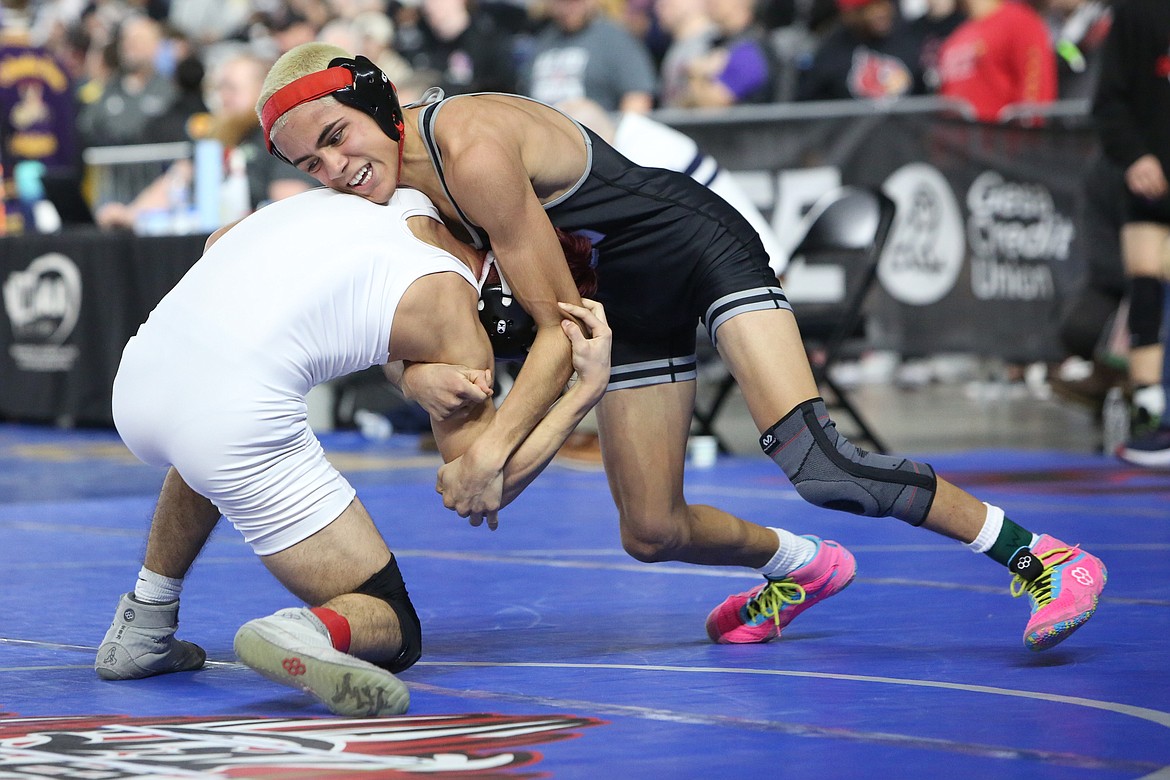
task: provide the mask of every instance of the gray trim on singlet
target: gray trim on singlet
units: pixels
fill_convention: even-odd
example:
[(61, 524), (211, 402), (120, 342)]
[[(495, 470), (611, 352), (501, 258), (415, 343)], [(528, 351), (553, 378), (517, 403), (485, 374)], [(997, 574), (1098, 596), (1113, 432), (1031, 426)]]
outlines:
[[(781, 287), (764, 287), (739, 291), (729, 294), (718, 299), (709, 306), (704, 320), (707, 324), (708, 333), (713, 345), (717, 345), (717, 332), (720, 326), (737, 315), (752, 311), (780, 309), (793, 310)], [(745, 299), (742, 304), (731, 306), (726, 305), (739, 299)], [(712, 313), (723, 308), (713, 321)], [(762, 295), (767, 297), (752, 301)]]
[(483, 96), (500, 96), (523, 99), (552, 109), (573, 123), (579, 130), (586, 146), (587, 158), (585, 168), (581, 176), (566, 192), (541, 206), (547, 211), (565, 200), (579, 190), (591, 173), (593, 160), (593, 150), (591, 138), (582, 124), (559, 109), (542, 102), (526, 96), (497, 92), (481, 92), (445, 97), (440, 96), (439, 100), (432, 105), (427, 104), (418, 116), (418, 127), (420, 136), (431, 158), (432, 164), (445, 195), (466, 230), (471, 237), (476, 248), (481, 249), (486, 248), (481, 235), (486, 236), (484, 229), (470, 220), (452, 196), (447, 185), (440, 151), (434, 138), (434, 129), (438, 113), (442, 106), (451, 100), (462, 97)]
[[(684, 356), (646, 361), (615, 366), (611, 368), (611, 377), (605, 391), (651, 386), (659, 384), (697, 380), (697, 354), (693, 353), (688, 356)], [(638, 373), (640, 376), (628, 379), (621, 379), (622, 374)], [(685, 371), (678, 371), (675, 367), (688, 364), (693, 367)]]
[(456, 214), (476, 249), (486, 249), (486, 243), (484, 239), (486, 232), (470, 220), (452, 196), (447, 185), (440, 151), (434, 139), (434, 126), (438, 111), (442, 104), (450, 98), (443, 98), (432, 106), (428, 105), (418, 114), (418, 126), (420, 137), (427, 150), (437, 177), (446, 197)]

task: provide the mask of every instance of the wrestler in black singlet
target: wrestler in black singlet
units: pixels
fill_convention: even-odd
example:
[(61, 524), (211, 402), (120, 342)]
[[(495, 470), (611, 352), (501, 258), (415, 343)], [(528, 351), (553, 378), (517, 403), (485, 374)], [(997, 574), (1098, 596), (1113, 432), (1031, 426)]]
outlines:
[[(589, 153), (586, 170), (572, 190), (543, 206), (554, 226), (589, 236), (597, 253), (598, 293), (613, 332), (611, 390), (696, 378), (696, 327), (701, 318), (713, 338), (721, 322), (736, 314), (757, 309), (791, 308), (768, 264), (768, 257), (756, 232), (738, 212), (711, 191), (682, 173), (635, 165), (591, 131), (573, 120), (582, 131)], [(441, 157), (432, 134), (436, 117), (445, 100), (427, 106), (419, 115), (419, 129), (448, 198), (479, 247), (488, 245), (486, 233), (467, 218), (446, 188)]]

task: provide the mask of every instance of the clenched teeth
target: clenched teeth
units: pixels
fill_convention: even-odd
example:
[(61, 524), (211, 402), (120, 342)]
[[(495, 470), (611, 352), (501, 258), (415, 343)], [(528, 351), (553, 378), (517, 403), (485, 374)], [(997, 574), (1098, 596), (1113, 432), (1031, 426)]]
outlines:
[(370, 164), (366, 163), (348, 183), (348, 186), (353, 187), (359, 186), (367, 181), (371, 174), (371, 169)]

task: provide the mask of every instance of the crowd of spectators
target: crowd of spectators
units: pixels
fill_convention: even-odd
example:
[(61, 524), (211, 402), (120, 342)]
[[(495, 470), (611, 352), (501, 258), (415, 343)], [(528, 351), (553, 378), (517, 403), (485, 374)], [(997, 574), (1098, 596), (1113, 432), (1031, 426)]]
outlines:
[[(0, 75), (0, 117), (0, 164), (41, 158), (51, 175), (64, 169), (80, 171), (84, 148), (213, 139), (225, 145), (225, 162), (237, 146), (247, 167), (252, 207), (304, 188), (296, 171), (273, 171), (261, 150), (256, 119), (245, 103), (254, 95), (255, 77), (286, 50), (309, 40), (325, 40), (372, 59), (391, 77), (405, 101), (418, 100), (432, 86), (449, 94), (492, 91), (524, 94), (549, 103), (586, 99), (611, 112), (644, 113), (660, 108), (713, 109), (740, 104), (844, 99), (883, 100), (909, 95), (943, 95), (969, 107), (964, 113), (981, 121), (996, 121), (1013, 105), (1092, 95), (1098, 50), (1109, 27), (1110, 7), (1101, 0), (258, 0), (1, 0)], [(103, 226), (132, 226), (145, 211), (166, 208), (163, 195), (191, 182), (189, 166), (177, 165), (161, 176), (157, 165), (119, 192), (88, 192)]]
[[(251, 208), (306, 188), (309, 179), (266, 156), (252, 103), (268, 66), (283, 52), (313, 39), (329, 42), (375, 61), (397, 86), (404, 103), (420, 99), (431, 86), (450, 94), (492, 91), (523, 94), (551, 104), (587, 100), (612, 113), (644, 114), (656, 109), (709, 110), (744, 104), (837, 100), (889, 100), (912, 95), (940, 95), (973, 120), (997, 123), (1021, 105), (1046, 104), (1063, 97), (1091, 98), (1111, 17), (1109, 0), (0, 0), (0, 166), (34, 158), (45, 163), (48, 176), (83, 171), (82, 150), (98, 147), (214, 140), (224, 146), (225, 172), (232, 157), (246, 168)], [(143, 215), (175, 208), (175, 199), (190, 199), (191, 163), (181, 159), (169, 168), (157, 163), (134, 176), (123, 171), (121, 188), (99, 190), (90, 178), (87, 191), (99, 224), (109, 227), (140, 227)]]
[[(216, 138), (229, 147), (246, 143), (253, 207), (296, 186), (270, 183), (274, 174), (256, 158), (253, 119), (221, 99), (225, 69), (261, 69), (289, 48), (313, 39), (330, 41), (377, 61), (409, 101), (434, 85), (449, 93), (495, 91), (525, 94), (550, 103), (586, 98), (611, 111), (644, 113), (657, 108), (715, 108), (748, 103), (850, 99), (876, 100), (937, 93), (970, 105), (969, 114), (982, 121), (996, 121), (1006, 106), (1091, 95), (1097, 51), (1109, 27), (1109, 6), (1097, 0), (364, 0), (3, 0), (0, 60), (36, 55), (54, 63), (69, 81), (72, 101), (24, 78), (17, 86), (0, 83), (0, 134), (7, 147), (0, 159), (24, 159), (11, 146), (30, 132), (28, 117), (37, 117), (36, 138), (55, 137), (52, 168), (65, 153), (76, 166), (82, 148)], [(133, 203), (103, 212), (119, 225), (132, 218)], [(45, 85), (62, 83), (45, 75)]]
[[(982, 105), (983, 95), (965, 95), (961, 85), (974, 73), (990, 73), (999, 99), (1044, 99), (1087, 94), (1084, 82), (1108, 26), (1109, 7), (1100, 0), (528, 0), (298, 0), (4, 0), (5, 25), (23, 15), (29, 41), (54, 55), (74, 80), (80, 102), (79, 126), (88, 145), (141, 141), (150, 120), (165, 111), (183, 88), (179, 65), (194, 55), (209, 73), (221, 58), (240, 46), (269, 61), (305, 40), (338, 38), (380, 63), (395, 81), (411, 82), (415, 70), (449, 93), (472, 91), (520, 92), (550, 102), (584, 97), (616, 110), (807, 99), (872, 98), (950, 91)], [(994, 62), (996, 48), (1004, 48), (1017, 62)], [(785, 67), (794, 70), (795, 79), (780, 77)]]
[[(491, 91), (523, 94), (554, 105), (588, 102), (615, 117), (644, 114), (656, 109), (707, 110), (742, 104), (837, 100), (885, 101), (908, 96), (939, 96), (975, 122), (1000, 122), (1020, 115), (1020, 108), (1094, 96), (1113, 14), (1110, 0), (0, 0), (0, 167), (37, 159), (49, 176), (83, 175), (82, 151), (93, 147), (213, 140), (223, 145), (225, 164), (245, 167), (250, 208), (305, 190), (312, 180), (266, 154), (253, 107), (264, 74), (278, 56), (301, 43), (322, 39), (371, 58), (394, 81), (404, 102), (419, 100), (431, 86), (450, 94)], [(121, 197), (90, 197), (98, 224), (112, 228), (141, 228), (144, 216), (174, 208), (176, 196), (189, 199), (194, 171), (189, 160), (153, 169)]]

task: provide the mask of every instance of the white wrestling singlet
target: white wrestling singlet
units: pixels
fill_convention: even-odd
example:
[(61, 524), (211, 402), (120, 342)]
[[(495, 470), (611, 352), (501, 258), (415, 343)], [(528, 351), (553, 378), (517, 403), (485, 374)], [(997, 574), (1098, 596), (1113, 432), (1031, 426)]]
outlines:
[(143, 462), (174, 466), (190, 487), (211, 500), (260, 556), (278, 552), (312, 535), (340, 516), (356, 492), (329, 463), (307, 423), (306, 393), (315, 385), (387, 361), (392, 322), (401, 297), (414, 280), (435, 272), (456, 272), (476, 286), (473, 273), (453, 256), (414, 237), (405, 221), (411, 216), (440, 217), (428, 199), (417, 191), (401, 189), (386, 206), (320, 188), (268, 205), (239, 223), (218, 240), (160, 303), (126, 346), (113, 388), (113, 419), (124, 442)]

